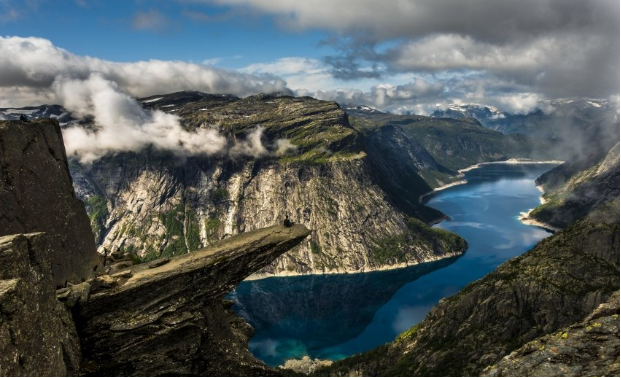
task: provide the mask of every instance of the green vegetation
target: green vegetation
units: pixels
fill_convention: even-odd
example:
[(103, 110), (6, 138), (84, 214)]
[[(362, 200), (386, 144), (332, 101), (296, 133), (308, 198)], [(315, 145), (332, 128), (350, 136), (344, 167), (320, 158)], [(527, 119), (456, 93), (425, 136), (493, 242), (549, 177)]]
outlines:
[(417, 324), (402, 333), (395, 338), (395, 342), (399, 343), (402, 342), (412, 339), (417, 333), (421, 325)]
[(373, 250), (370, 257), (374, 261), (380, 264), (393, 264), (405, 262), (413, 258), (417, 246), (435, 251), (439, 248), (447, 252), (454, 252), (463, 251), (467, 248), (467, 244), (465, 240), (456, 234), (444, 230), (432, 228), (416, 218), (409, 217), (406, 219), (409, 232), (399, 235), (386, 237), (375, 241), (376, 246)]
[(390, 236), (376, 241), (376, 246), (373, 250), (370, 257), (374, 261), (381, 264), (386, 264), (403, 262), (407, 261), (407, 244), (408, 240), (406, 235), (401, 235), (397, 236)]
[[(167, 212), (158, 214), (158, 218), (165, 228), (165, 232), (162, 240), (166, 246), (161, 251), (157, 251), (151, 244), (148, 245), (146, 254), (142, 258), (143, 262), (151, 261), (163, 257), (169, 257), (183, 254), (188, 252), (186, 245), (184, 234), (185, 207), (183, 203), (180, 203), (171, 210)], [(196, 236), (198, 236), (198, 232), (196, 232)]]
[(104, 227), (106, 221), (109, 214), (105, 197), (99, 195), (95, 195), (88, 198), (84, 201), (88, 212), (91, 223), (91, 227), (95, 235), (99, 236)]
[(194, 251), (200, 248), (201, 244), (200, 235), (200, 228), (196, 214), (191, 208), (187, 207), (186, 210), (186, 223), (187, 221), (186, 230), (186, 236), (188, 252)]
[[(333, 161), (355, 159), (364, 157), (358, 133), (350, 127), (343, 112), (336, 103), (301, 97), (257, 95), (234, 101), (225, 101), (209, 98), (185, 105), (178, 110), (185, 126), (190, 129), (206, 124), (212, 125), (217, 124), (224, 133), (231, 134), (237, 139), (243, 139), (257, 127), (262, 127), (265, 138), (271, 141), (286, 139), (294, 147), (276, 157), (283, 162), (303, 162), (309, 164), (322, 164)], [(210, 111), (200, 111), (206, 108)]]
[(207, 236), (208, 239), (211, 240), (217, 237), (218, 230), (220, 226), (220, 221), (217, 213), (213, 213), (215, 214), (211, 214), (208, 218), (204, 219), (204, 224)]
[(214, 202), (220, 202), (229, 198), (229, 194), (226, 188), (219, 188), (215, 190), (214, 190), (212, 194), (212, 198)]
[(321, 248), (319, 244), (313, 240), (311, 240), (310, 243), (310, 248), (312, 253), (315, 254), (321, 254)]

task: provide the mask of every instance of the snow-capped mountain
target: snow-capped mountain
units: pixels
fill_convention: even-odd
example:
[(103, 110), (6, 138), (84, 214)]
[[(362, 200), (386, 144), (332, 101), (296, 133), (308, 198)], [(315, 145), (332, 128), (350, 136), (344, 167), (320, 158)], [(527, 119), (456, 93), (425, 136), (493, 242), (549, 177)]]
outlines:
[(25, 115), (28, 119), (49, 118), (56, 118), (62, 126), (76, 119), (71, 116), (69, 112), (59, 105), (42, 105), (38, 106), (32, 106), (20, 108), (0, 108), (0, 119), (9, 120), (15, 120), (20, 118), (20, 116)]

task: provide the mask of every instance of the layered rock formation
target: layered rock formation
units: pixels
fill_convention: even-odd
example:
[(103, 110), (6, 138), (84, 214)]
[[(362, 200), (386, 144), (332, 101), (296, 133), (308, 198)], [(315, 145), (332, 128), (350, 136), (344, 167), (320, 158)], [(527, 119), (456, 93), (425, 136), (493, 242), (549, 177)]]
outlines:
[(53, 260), (52, 269), (54, 284), (58, 286), (91, 277), (95, 268), (101, 265), (83, 203), (75, 195), (67, 163), (63, 141), (57, 121), (48, 119), (26, 123), (18, 121), (0, 121), (0, 209), (0, 236), (23, 233), (42, 232), (47, 233)]
[[(286, 213), (295, 221), (313, 230), (311, 238), (261, 271), (259, 276), (274, 274), (287, 275), (335, 272), (357, 272), (404, 266), (451, 257), (463, 252), (465, 244), (453, 235), (429, 230), (425, 225), (410, 221), (411, 217), (432, 221), (443, 214), (419, 204), (418, 197), (433, 187), (420, 173), (434, 171), (446, 180), (451, 180), (449, 171), (438, 167), (428, 153), (410, 137), (402, 144), (401, 132), (387, 133), (391, 139), (377, 136), (372, 144), (366, 144), (367, 136), (351, 126), (345, 113), (334, 103), (305, 98), (280, 97), (259, 95), (242, 99), (193, 93), (180, 93), (146, 99), (144, 106), (178, 114), (187, 129), (216, 127), (221, 134), (227, 136), (229, 145), (220, 155), (209, 157), (189, 157), (182, 161), (172, 155), (155, 151), (109, 155), (86, 166), (74, 161), (71, 166), (78, 193), (85, 201), (101, 249), (126, 251), (138, 255), (143, 261), (168, 256), (174, 256), (207, 246), (228, 236), (282, 222)], [(242, 156), (236, 152), (259, 129), (265, 151), (255, 157)], [(408, 161), (382, 158), (383, 150), (404, 144), (407, 149)], [(290, 146), (285, 152), (278, 150), (278, 143)], [(396, 181), (384, 177), (399, 177)]]
[[(484, 278), (469, 285), (456, 295), (442, 300), (421, 323), (399, 337), (392, 343), (372, 351), (335, 363), (327, 370), (321, 370), (318, 374), (346, 375), (457, 376), (481, 374), (487, 366), (497, 363), (506, 355), (532, 340), (555, 332), (582, 320), (602, 303), (608, 300), (619, 287), (619, 199), (603, 205), (575, 224), (542, 241), (530, 251), (509, 261)], [(605, 370), (589, 370), (597, 375), (609, 372)]]
[(311, 232), (303, 226), (297, 225), (290, 228), (276, 226), (234, 236), (207, 249), (177, 257), (162, 264), (141, 264), (111, 276), (104, 276), (90, 283), (89, 296), (77, 302), (77, 322), (83, 348), (83, 374), (100, 376), (205, 375), (227, 376), (238, 375), (273, 375), (277, 373), (252, 356), (247, 348), (247, 341), (252, 335), (252, 328), (241, 318), (235, 315), (223, 301), (225, 295), (253, 271), (259, 269), (302, 241)]
[(55, 243), (50, 243), (49, 237), (41, 233), (0, 236), (0, 376), (63, 376), (72, 375), (79, 370), (80, 358), (80, 343), (71, 314), (56, 298), (52, 273), (52, 263), (55, 259), (58, 251), (54, 250)]

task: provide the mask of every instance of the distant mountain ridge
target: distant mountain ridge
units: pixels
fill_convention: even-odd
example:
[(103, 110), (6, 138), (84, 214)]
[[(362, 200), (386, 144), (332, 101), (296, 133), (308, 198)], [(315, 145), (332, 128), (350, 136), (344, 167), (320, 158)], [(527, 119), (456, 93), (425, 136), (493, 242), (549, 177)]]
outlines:
[(545, 111), (538, 109), (527, 114), (513, 114), (488, 106), (471, 104), (459, 105), (450, 105), (445, 109), (437, 109), (431, 117), (472, 118), (476, 119), (487, 128), (507, 134), (521, 134), (533, 137), (538, 143), (534, 148), (541, 152), (547, 151), (557, 159), (565, 160), (592, 150), (609, 150), (613, 144), (606, 143), (619, 140), (619, 108), (618, 104), (603, 100), (579, 99), (567, 99), (542, 102)]

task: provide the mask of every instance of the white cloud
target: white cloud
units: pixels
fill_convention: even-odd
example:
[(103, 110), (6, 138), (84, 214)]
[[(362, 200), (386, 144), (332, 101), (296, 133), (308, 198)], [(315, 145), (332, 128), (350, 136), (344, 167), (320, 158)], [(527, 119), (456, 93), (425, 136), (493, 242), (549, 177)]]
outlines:
[(233, 94), (241, 97), (259, 93), (288, 92), (285, 81), (275, 76), (267, 75), (259, 76), (179, 61), (168, 61), (154, 60), (125, 63), (118, 63), (85, 56), (78, 56), (55, 46), (48, 40), (40, 38), (0, 37), (0, 91), (17, 90), (24, 95), (29, 92), (35, 96), (30, 100), (24, 96), (8, 106), (34, 105), (33, 100), (48, 99), (55, 103), (55, 94), (50, 87), (58, 75), (84, 80), (90, 77), (91, 73), (97, 72), (106, 79), (115, 82), (120, 90), (133, 96), (140, 97), (185, 90), (195, 90), (211, 93)]
[(98, 129), (94, 131), (78, 126), (73, 126), (63, 130), (63, 134), (67, 154), (78, 156), (82, 162), (89, 163), (111, 152), (128, 151), (138, 151), (148, 146), (182, 155), (209, 155), (220, 152), (226, 147), (227, 141), (216, 129), (200, 128), (193, 132), (188, 132), (181, 127), (178, 117), (158, 110), (147, 112), (132, 98), (119, 90), (118, 86), (98, 73), (94, 73), (86, 80), (68, 78), (59, 76), (52, 86), (66, 108), (77, 116), (93, 115)]
[(264, 146), (262, 142), (264, 127), (259, 126), (250, 131), (244, 140), (237, 141), (231, 150), (231, 155), (235, 156), (238, 155), (253, 156), (251, 157), (258, 158), (264, 156), (268, 154), (268, 150)]
[(289, 139), (279, 139), (275, 141), (276, 152), (275, 150), (275, 155), (279, 156), (286, 155), (289, 151), (294, 152), (296, 151), (298, 147), (292, 143)]
[(250, 74), (275, 74), (287, 81), (287, 86), (292, 89), (304, 89), (310, 91), (316, 91), (337, 88), (341, 83), (334, 79), (330, 71), (330, 67), (319, 60), (310, 58), (298, 57), (285, 57), (272, 62), (251, 64), (239, 71)]
[[(137, 151), (148, 145), (184, 156), (219, 153), (228, 149), (228, 141), (216, 131), (207, 125), (189, 133), (181, 127), (178, 117), (158, 110), (146, 112), (131, 96), (140, 97), (191, 89), (212, 93), (236, 94), (242, 96), (265, 92), (288, 92), (284, 80), (268, 75), (251, 75), (183, 62), (159, 61), (155, 60), (130, 63), (116, 63), (89, 57), (78, 56), (52, 45), (50, 41), (39, 38), (0, 37), (0, 106), (11, 107), (41, 104), (60, 104), (77, 116), (94, 115), (95, 131), (76, 126), (65, 129), (63, 133), (68, 154), (77, 156), (84, 162), (90, 162), (111, 152), (126, 151)], [(260, 157), (268, 152), (261, 142), (262, 129), (258, 129), (245, 140), (233, 145), (230, 153)]]

